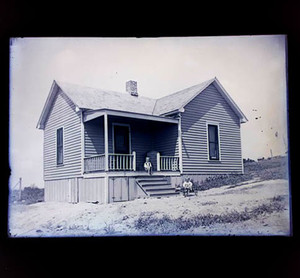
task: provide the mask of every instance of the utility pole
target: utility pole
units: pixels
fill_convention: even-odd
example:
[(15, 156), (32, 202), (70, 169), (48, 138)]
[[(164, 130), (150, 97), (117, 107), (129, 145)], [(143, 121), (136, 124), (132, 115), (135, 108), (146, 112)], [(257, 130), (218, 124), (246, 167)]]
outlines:
[(19, 181), (19, 201), (21, 201), (22, 186), (22, 179), (20, 176)]
[(271, 159), (273, 157), (272, 150), (273, 149), (270, 149)]

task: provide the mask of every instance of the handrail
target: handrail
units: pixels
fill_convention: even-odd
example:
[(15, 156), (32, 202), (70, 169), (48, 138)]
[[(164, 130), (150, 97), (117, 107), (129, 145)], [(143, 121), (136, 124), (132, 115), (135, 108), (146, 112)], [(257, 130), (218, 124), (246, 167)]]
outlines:
[(143, 192), (148, 196), (149, 195), (145, 190), (139, 183), (136, 179), (135, 181), (136, 183)]
[(110, 153), (107, 155), (118, 156), (118, 155), (121, 156), (133, 156), (133, 154), (128, 154), (114, 153)]
[(103, 154), (92, 155), (87, 157), (84, 157), (84, 159), (93, 158), (94, 157), (98, 157), (105, 156), (104, 152)]

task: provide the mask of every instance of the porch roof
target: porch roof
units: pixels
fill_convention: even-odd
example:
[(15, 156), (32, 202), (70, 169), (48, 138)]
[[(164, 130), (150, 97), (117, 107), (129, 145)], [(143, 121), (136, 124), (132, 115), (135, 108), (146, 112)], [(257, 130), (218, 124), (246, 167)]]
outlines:
[(105, 109), (101, 109), (97, 110), (88, 110), (84, 112), (84, 116), (83, 118), (84, 122), (86, 122), (99, 117), (104, 116), (104, 114), (115, 116), (125, 117), (129, 118), (142, 119), (146, 120), (163, 122), (172, 123), (178, 124), (179, 120), (174, 118), (164, 117), (153, 115), (149, 115), (138, 113), (120, 111)]

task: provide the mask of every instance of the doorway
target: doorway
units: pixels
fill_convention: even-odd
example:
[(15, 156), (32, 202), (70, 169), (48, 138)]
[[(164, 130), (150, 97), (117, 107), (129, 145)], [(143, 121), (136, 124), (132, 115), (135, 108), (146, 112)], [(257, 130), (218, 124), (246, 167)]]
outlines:
[(130, 126), (126, 124), (117, 124), (113, 123), (113, 149), (114, 153), (119, 154), (130, 154), (131, 152), (130, 147), (131, 149), (130, 138)]

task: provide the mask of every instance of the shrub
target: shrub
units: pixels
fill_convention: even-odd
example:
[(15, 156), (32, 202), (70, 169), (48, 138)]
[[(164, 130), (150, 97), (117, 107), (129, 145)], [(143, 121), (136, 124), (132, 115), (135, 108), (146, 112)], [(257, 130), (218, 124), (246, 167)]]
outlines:
[[(26, 187), (22, 190), (21, 195), (21, 199), (24, 203), (25, 200), (25, 204), (30, 204), (44, 201), (44, 190), (43, 188), (31, 187)], [(12, 202), (17, 201), (19, 201), (19, 191), (17, 190), (13, 190), (11, 193), (11, 200)]]

